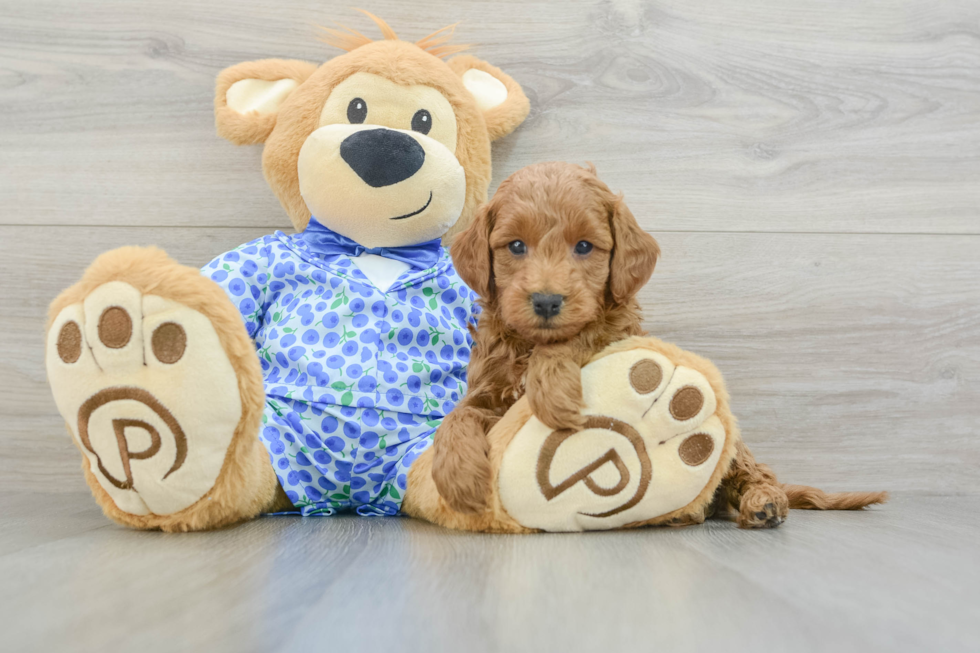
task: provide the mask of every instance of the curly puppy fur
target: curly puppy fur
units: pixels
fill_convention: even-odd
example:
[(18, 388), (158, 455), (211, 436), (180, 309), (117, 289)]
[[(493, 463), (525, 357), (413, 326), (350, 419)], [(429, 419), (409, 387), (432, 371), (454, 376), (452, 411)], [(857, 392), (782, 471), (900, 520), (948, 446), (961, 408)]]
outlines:
[[(456, 237), (451, 250), (456, 269), (465, 282), (481, 296), (482, 309), (468, 373), (469, 388), (465, 397), (443, 422), (435, 436), (431, 476), (440, 495), (456, 512), (476, 515), (487, 511), (492, 479), (487, 433), (513, 404), (526, 393), (534, 414), (551, 429), (582, 428), (580, 368), (611, 343), (644, 333), (636, 294), (652, 275), (660, 252), (657, 242), (641, 228), (623, 200), (598, 179), (594, 168), (551, 161), (522, 168), (502, 183), (490, 202), (479, 208), (470, 227)], [(887, 500), (886, 493), (845, 493), (828, 495), (814, 488), (780, 485), (769, 467), (757, 463), (743, 442), (738, 442), (736, 459), (723, 480), (715, 503), (726, 501), (739, 510), (736, 522), (744, 528), (774, 527), (783, 521), (790, 507), (813, 509), (854, 509)], [(561, 296), (557, 312), (545, 316), (535, 310), (535, 296)]]

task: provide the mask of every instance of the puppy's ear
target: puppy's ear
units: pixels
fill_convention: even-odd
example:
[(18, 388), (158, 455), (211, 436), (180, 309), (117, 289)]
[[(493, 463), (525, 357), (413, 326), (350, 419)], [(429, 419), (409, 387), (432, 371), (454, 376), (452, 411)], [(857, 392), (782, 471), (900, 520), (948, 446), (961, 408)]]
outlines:
[(317, 70), (318, 65), (304, 61), (269, 59), (241, 63), (223, 70), (216, 79), (215, 114), (217, 131), (220, 136), (238, 145), (255, 144), (264, 142), (275, 126), (279, 108), (295, 89)]
[(641, 228), (621, 197), (617, 197), (611, 209), (610, 224), (614, 239), (614, 245), (610, 263), (609, 286), (614, 301), (621, 304), (632, 298), (649, 279), (653, 272), (660, 254), (660, 249), (656, 240)]
[(489, 240), (494, 220), (490, 202), (486, 203), (477, 209), (474, 219), (468, 228), (455, 237), (450, 250), (455, 269), (464, 282), (482, 298), (491, 298), (494, 288), (492, 253)]
[(520, 85), (508, 75), (496, 67), (471, 55), (461, 55), (450, 59), (447, 63), (454, 72), (461, 77), (464, 85), (474, 98), (485, 119), (490, 140), (496, 140), (510, 133), (523, 122), (529, 112), (529, 102)]

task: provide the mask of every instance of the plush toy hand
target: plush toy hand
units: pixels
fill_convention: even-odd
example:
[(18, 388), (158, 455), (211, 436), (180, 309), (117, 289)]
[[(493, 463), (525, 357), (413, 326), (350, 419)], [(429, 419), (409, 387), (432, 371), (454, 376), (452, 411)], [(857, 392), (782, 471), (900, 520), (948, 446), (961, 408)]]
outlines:
[(536, 417), (548, 426), (556, 430), (565, 429), (581, 430), (585, 426), (585, 418), (580, 412), (583, 406), (580, 366), (567, 347), (560, 345), (547, 346), (539, 345), (533, 352), (529, 362), (526, 385), (526, 392), (532, 411)]
[(438, 492), (454, 511), (464, 513), (481, 513), (487, 509), (492, 477), (486, 434), (498, 418), (478, 408), (461, 404), (446, 417), (436, 433), (433, 444), (434, 452), (432, 476)]

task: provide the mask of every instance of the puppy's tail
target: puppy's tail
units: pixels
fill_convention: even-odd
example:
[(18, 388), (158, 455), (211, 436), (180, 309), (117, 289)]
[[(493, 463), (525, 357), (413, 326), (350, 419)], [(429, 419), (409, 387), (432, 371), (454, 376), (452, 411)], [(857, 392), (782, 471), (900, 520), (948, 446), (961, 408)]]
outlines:
[(786, 493), (789, 500), (789, 507), (795, 509), (818, 510), (857, 510), (873, 504), (882, 504), (888, 501), (889, 497), (888, 492), (853, 492), (827, 493), (817, 488), (802, 485), (782, 484), (782, 488)]

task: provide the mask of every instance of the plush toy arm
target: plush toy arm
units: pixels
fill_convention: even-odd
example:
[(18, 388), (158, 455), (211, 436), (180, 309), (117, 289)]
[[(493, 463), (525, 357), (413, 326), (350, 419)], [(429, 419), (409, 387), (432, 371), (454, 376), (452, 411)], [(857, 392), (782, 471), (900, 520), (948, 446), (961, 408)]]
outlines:
[(529, 362), (526, 385), (526, 391), (533, 414), (546, 425), (554, 429), (582, 429), (585, 424), (585, 418), (580, 413), (583, 405), (580, 364), (575, 358), (572, 348), (563, 343), (555, 345), (540, 345), (534, 349)]
[(202, 273), (215, 282), (226, 292), (234, 305), (238, 308), (250, 337), (254, 338), (265, 317), (271, 278), (269, 267), (269, 236), (245, 244), (216, 258), (202, 268)]

